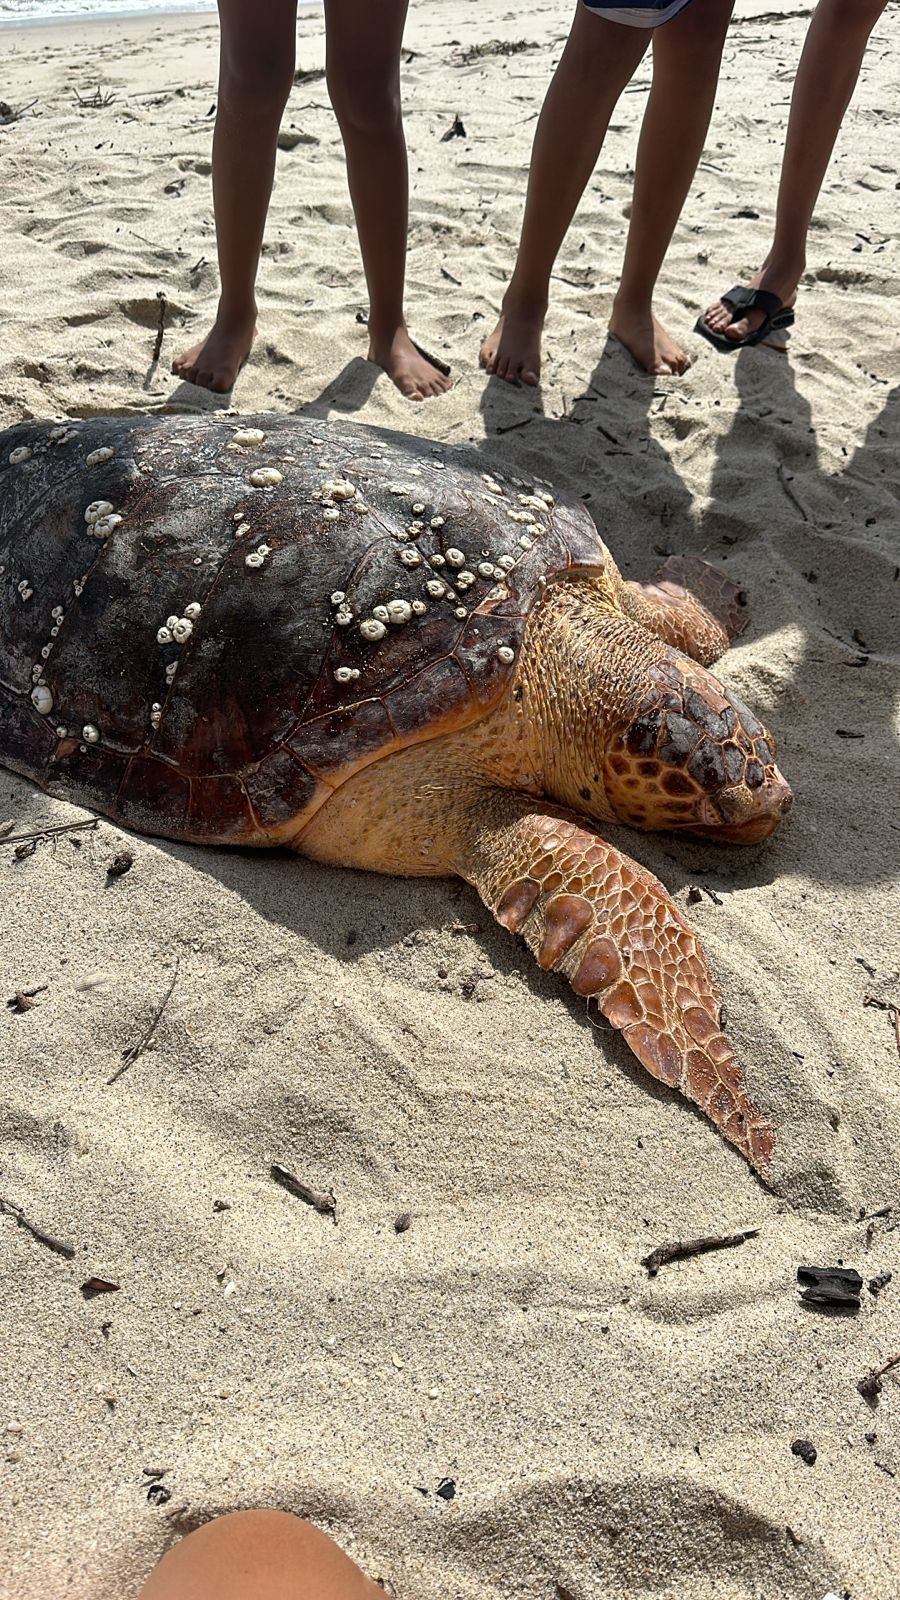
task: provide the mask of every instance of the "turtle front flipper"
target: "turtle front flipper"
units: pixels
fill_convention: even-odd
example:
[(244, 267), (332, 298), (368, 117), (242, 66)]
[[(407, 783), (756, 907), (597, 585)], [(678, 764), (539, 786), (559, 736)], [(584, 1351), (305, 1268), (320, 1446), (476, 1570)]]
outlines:
[(652, 1075), (697, 1103), (759, 1173), (767, 1174), (774, 1145), (774, 1129), (751, 1099), (741, 1070), (720, 1025), (721, 1000), (699, 940), (659, 880), (564, 813), (538, 810), (526, 800), (497, 792), (488, 806), (481, 801), (470, 847), (470, 859), (459, 867), (501, 924), (514, 933), (521, 933), (543, 969), (562, 971), (577, 994), (596, 1000), (605, 1018), (622, 1031), (632, 1051)]
[(669, 556), (650, 582), (645, 584), (629, 581), (623, 587), (622, 603), (629, 614), (668, 644), (707, 666), (719, 659), (746, 624), (746, 597), (742, 588), (721, 571), (695, 556)]

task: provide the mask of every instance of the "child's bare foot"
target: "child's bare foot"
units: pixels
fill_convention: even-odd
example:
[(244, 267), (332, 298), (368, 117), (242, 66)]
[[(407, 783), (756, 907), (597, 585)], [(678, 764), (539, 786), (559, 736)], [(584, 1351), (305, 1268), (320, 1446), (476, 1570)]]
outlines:
[(639, 367), (651, 374), (682, 375), (690, 365), (689, 357), (671, 337), (661, 323), (657, 320), (648, 306), (633, 307), (617, 298), (614, 302), (608, 330), (629, 352)]
[(382, 368), (405, 398), (418, 402), (441, 395), (451, 388), (451, 380), (437, 369), (414, 345), (405, 327), (396, 328), (380, 337), (370, 325), (370, 340), (368, 359)]
[(541, 363), (541, 338), (547, 308), (526, 310), (504, 300), (504, 307), (495, 330), (483, 343), (480, 352), (480, 365), (490, 373), (514, 385), (536, 386), (540, 383)]
[(250, 351), (256, 331), (256, 306), (251, 305), (246, 312), (231, 316), (224, 314), (220, 308), (214, 325), (207, 338), (177, 357), (172, 364), (172, 372), (182, 380), (218, 393), (225, 393), (231, 390)]
[[(739, 342), (758, 330), (765, 319), (765, 313), (759, 309), (754, 309), (735, 319), (735, 309), (718, 300), (704, 312), (704, 322), (713, 330)], [(760, 288), (775, 294), (786, 308), (792, 308), (796, 302), (798, 286), (805, 267), (805, 262), (791, 267), (780, 268), (766, 264), (750, 278), (748, 287), (752, 289)]]

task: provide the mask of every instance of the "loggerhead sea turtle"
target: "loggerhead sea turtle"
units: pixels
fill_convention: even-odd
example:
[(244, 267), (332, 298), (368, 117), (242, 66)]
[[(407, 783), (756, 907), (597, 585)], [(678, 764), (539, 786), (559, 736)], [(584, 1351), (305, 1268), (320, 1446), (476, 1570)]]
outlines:
[(562, 971), (578, 995), (592, 997), (652, 1074), (696, 1102), (761, 1173), (769, 1167), (775, 1131), (752, 1101), (722, 1026), (719, 994), (696, 935), (659, 881), (594, 830), (606, 820), (742, 843), (765, 839), (792, 803), (765, 727), (706, 670), (738, 630), (743, 595), (731, 580), (696, 558), (670, 558), (651, 584), (625, 583), (584, 507), (543, 482), (486, 471), (479, 455), (372, 428), (266, 416), (103, 418), (54, 426), (27, 422), (0, 435), (0, 761), (48, 790), (145, 832), (209, 844), (288, 845), (318, 861), (404, 875), (460, 875), (471, 883), (503, 927), (522, 934), (543, 968)]

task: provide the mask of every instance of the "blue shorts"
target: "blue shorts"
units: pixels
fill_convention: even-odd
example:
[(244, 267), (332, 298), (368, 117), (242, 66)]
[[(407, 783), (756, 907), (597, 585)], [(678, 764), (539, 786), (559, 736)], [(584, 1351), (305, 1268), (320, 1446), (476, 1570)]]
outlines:
[(643, 5), (634, 5), (621, 0), (582, 0), (586, 7), (596, 15), (605, 19), (636, 27), (652, 28), (670, 20), (689, 4), (691, 0), (653, 0)]

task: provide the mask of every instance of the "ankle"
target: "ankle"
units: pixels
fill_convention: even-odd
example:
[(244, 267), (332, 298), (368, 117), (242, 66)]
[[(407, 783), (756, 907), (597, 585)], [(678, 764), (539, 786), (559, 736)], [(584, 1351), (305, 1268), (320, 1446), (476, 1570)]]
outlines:
[(549, 302), (548, 290), (532, 286), (520, 286), (512, 279), (502, 300), (502, 311), (505, 316), (512, 316), (525, 320), (542, 322), (546, 316)]
[(642, 289), (636, 289), (621, 283), (614, 297), (612, 307), (612, 316), (625, 315), (634, 319), (652, 319), (652, 292)]
[(248, 324), (255, 324), (257, 316), (257, 305), (254, 297), (251, 293), (249, 296), (220, 296), (217, 309), (216, 322), (231, 327), (242, 327)]
[(785, 289), (795, 289), (800, 282), (806, 269), (806, 254), (777, 256), (773, 253), (765, 264), (761, 274), (761, 282), (768, 284), (772, 284)]
[(400, 313), (392, 316), (368, 316), (367, 325), (370, 341), (373, 346), (383, 348), (389, 346), (399, 336), (409, 337), (408, 330), (404, 316)]

